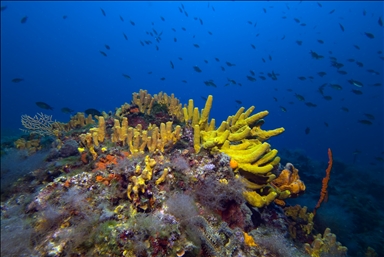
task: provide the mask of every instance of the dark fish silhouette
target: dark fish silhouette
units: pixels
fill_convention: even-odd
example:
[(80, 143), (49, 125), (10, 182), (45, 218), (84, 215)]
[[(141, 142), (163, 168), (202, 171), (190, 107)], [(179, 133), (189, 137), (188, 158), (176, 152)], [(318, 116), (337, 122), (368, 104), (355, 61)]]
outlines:
[(20, 22), (23, 24), (26, 23), (27, 19), (27, 16), (24, 16), (21, 20)]
[(174, 38), (174, 42), (177, 42), (177, 38)]
[(325, 43), (324, 42), (324, 41), (320, 39), (316, 40), (321, 44)]
[(89, 109), (88, 109), (84, 111), (85, 113), (85, 114), (89, 115), (91, 114), (93, 116), (100, 116), (102, 115), (100, 111), (99, 111), (95, 109), (91, 108)]
[(105, 52), (101, 51), (99, 51), (103, 56), (107, 57), (107, 54)]
[(159, 79), (163, 81), (167, 78), (163, 77), (161, 78)]
[(371, 39), (375, 38), (374, 37), (374, 34), (368, 32), (364, 32), (367, 37)]
[(194, 66), (193, 68), (195, 71), (200, 73), (201, 72), (203, 71), (197, 66)]
[(359, 123), (366, 125), (372, 125), (373, 123), (371, 121), (363, 119), (364, 120), (358, 120)]
[(353, 89), (350, 91), (357, 95), (361, 95), (364, 93), (362, 91), (355, 89)]
[(11, 80), (13, 81), (11, 82), (16, 83), (18, 83), (25, 80), (21, 78), (15, 78)]
[(106, 44), (105, 43), (105, 48), (108, 50), (110, 50), (110, 46)]
[(301, 40), (297, 40), (296, 42), (298, 45), (302, 45), (302, 41)]
[(305, 134), (308, 135), (310, 132), (310, 128), (308, 126), (305, 130)]
[(241, 104), (242, 104), (242, 101), (238, 100), (235, 100), (236, 103)]
[(63, 15), (62, 18), (65, 19), (67, 18), (67, 15)]
[(340, 29), (344, 32), (345, 31), (344, 26), (340, 23), (339, 22)]
[(134, 23), (131, 19), (130, 21), (131, 25), (135, 26), (135, 21)]
[(219, 58), (214, 57), (216, 58), (214, 59), (218, 62), (220, 62)]
[(105, 11), (101, 8), (100, 9), (102, 13), (104, 17), (105, 15), (106, 17), (106, 15)]
[(174, 65), (172, 61), (170, 61), (171, 68), (174, 69)]
[(123, 73), (122, 76), (126, 78), (126, 79), (130, 79), (132, 78), (128, 75)]
[(128, 40), (128, 38), (126, 34), (124, 32), (123, 35), (126, 40)]
[(74, 110), (71, 109), (67, 107), (65, 107), (61, 109), (61, 113), (62, 112), (66, 114), (69, 114), (74, 113)]
[(379, 26), (383, 27), (383, 21), (381, 17), (379, 17), (378, 22)]
[(330, 11), (329, 14), (331, 14), (335, 12), (335, 9), (334, 9)]
[(51, 106), (44, 102), (36, 102), (36, 105), (41, 108), (44, 109), (49, 110), (53, 110), (53, 106), (52, 108)]
[(201, 47), (197, 44), (193, 44), (194, 47), (199, 48)]
[(165, 18), (161, 16), (160, 15), (160, 19), (163, 21), (165, 21)]
[(124, 22), (124, 20), (122, 16), (121, 15), (119, 16), (121, 21)]
[(357, 45), (353, 45), (356, 49), (360, 50), (360, 47)]
[(321, 77), (325, 76), (326, 74), (326, 72), (318, 72), (317, 74)]

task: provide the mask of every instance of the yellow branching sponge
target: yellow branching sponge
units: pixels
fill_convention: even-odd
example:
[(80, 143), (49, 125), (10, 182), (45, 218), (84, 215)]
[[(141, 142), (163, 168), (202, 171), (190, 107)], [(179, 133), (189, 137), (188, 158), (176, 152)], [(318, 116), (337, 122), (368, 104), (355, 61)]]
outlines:
[(244, 191), (243, 194), (244, 198), (246, 199), (248, 203), (255, 207), (261, 208), (265, 206), (270, 204), (277, 196), (277, 193), (273, 191), (268, 194), (269, 195), (262, 196), (256, 192), (254, 191)]
[[(277, 155), (278, 151), (271, 148), (270, 144), (264, 141), (283, 132), (285, 128), (280, 128), (272, 130), (266, 131), (260, 128), (264, 123), (264, 119), (270, 112), (264, 111), (251, 115), (256, 107), (252, 106), (246, 110), (241, 106), (234, 116), (229, 116), (227, 120), (222, 122), (219, 127), (215, 129), (215, 120), (212, 119), (210, 123), (208, 123), (209, 112), (212, 106), (213, 96), (208, 96), (205, 107), (202, 111), (200, 117), (196, 117), (200, 114), (193, 106), (193, 102), (190, 101), (188, 107), (183, 108), (186, 118), (186, 122), (191, 122), (194, 129), (194, 144), (195, 152), (198, 153), (202, 147), (212, 152), (221, 152), (227, 154), (231, 159), (231, 165), (240, 176), (248, 189), (255, 190), (255, 192), (249, 191), (245, 192), (244, 196), (251, 205), (260, 207), (270, 204), (279, 194), (283, 197), (289, 197), (289, 192), (282, 192), (278, 191), (269, 184), (277, 177), (271, 172), (279, 164), (280, 159)], [(268, 186), (270, 189), (266, 190), (262, 189)], [(193, 107), (195, 112), (192, 113)]]
[(332, 233), (330, 229), (326, 228), (323, 235), (319, 234), (315, 237), (314, 241), (313, 241), (310, 246), (307, 242), (304, 246), (305, 249), (307, 253), (311, 255), (311, 257), (319, 257), (324, 253), (331, 256), (346, 256), (347, 252), (348, 249), (344, 246), (341, 245), (341, 243), (336, 241), (336, 235)]

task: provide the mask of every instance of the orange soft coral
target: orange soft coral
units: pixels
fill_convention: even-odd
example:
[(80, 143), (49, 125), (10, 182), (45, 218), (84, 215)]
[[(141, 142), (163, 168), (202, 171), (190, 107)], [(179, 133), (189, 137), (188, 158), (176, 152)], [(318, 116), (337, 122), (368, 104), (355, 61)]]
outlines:
[(105, 170), (108, 165), (113, 164), (117, 164), (117, 158), (115, 156), (111, 155), (108, 155), (104, 158), (100, 158), (100, 160), (96, 163), (95, 164), (95, 169), (93, 170)]
[(306, 189), (305, 184), (301, 181), (299, 176), (298, 173), (298, 169), (295, 168), (292, 163), (287, 163), (285, 167), (285, 168), (275, 180), (273, 180), (273, 184), (277, 187), (282, 191), (288, 190), (291, 194), (291, 196), (295, 197)]

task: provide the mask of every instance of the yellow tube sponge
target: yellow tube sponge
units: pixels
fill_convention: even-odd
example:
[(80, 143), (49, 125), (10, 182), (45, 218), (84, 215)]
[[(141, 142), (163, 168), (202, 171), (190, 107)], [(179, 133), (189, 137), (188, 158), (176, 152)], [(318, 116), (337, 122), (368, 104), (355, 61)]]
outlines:
[(268, 205), (277, 197), (277, 193), (273, 191), (269, 193), (269, 194), (265, 196), (261, 196), (261, 195), (254, 191), (245, 191), (244, 190), (243, 195), (247, 202), (253, 206), (254, 207), (262, 208), (264, 206)]
[(194, 127), (194, 148), (196, 153), (200, 153), (199, 152), (201, 148), (200, 137), (201, 137), (200, 133), (200, 129), (199, 125), (196, 124)]
[(201, 117), (199, 122), (200, 128), (205, 129), (208, 123), (208, 119), (211, 108), (212, 107), (213, 97), (212, 95), (209, 95), (206, 101), (206, 103), (204, 109), (202, 110)]
[(254, 165), (247, 163), (239, 163), (239, 169), (241, 169), (248, 172), (255, 174), (265, 174), (271, 171), (274, 167), (270, 164), (264, 166), (260, 166)]
[(240, 163), (244, 163), (248, 164), (252, 163), (256, 161), (268, 150), (269, 150), (270, 146), (268, 143), (261, 143), (263, 144), (253, 146), (251, 149), (244, 150), (240, 150), (232, 153), (228, 153), (228, 151), (223, 151), (226, 153), (232, 158), (238, 162)]
[(98, 121), (98, 140), (99, 142), (103, 142), (105, 138), (106, 130), (105, 120), (103, 116), (99, 116), (97, 117)]
[(165, 181), (166, 176), (167, 176), (170, 169), (171, 168), (164, 168), (163, 172), (160, 178), (156, 180), (155, 184), (158, 185)]
[(250, 134), (255, 137), (257, 137), (260, 141), (264, 141), (269, 139), (270, 137), (278, 135), (284, 132), (285, 130), (283, 127), (271, 130), (266, 131), (261, 129), (260, 127), (256, 126), (254, 127), (253, 127)]
[(244, 139), (249, 136), (251, 129), (249, 126), (244, 126), (235, 132), (230, 134), (228, 138), (228, 140), (232, 142), (236, 141), (240, 141)]

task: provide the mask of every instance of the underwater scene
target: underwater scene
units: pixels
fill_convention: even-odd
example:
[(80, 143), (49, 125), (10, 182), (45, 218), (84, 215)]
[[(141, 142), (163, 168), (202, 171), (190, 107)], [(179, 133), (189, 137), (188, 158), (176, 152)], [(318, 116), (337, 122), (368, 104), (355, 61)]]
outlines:
[(70, 256), (127, 256), (148, 257), (167, 256), (204, 257), (209, 256), (326, 257), (334, 256), (373, 257), (384, 256), (384, 159), (383, 18), (384, 2), (380, 1), (275, 1), (139, 1), (135, 2), (79, 1), (1, 1), (1, 256)]

